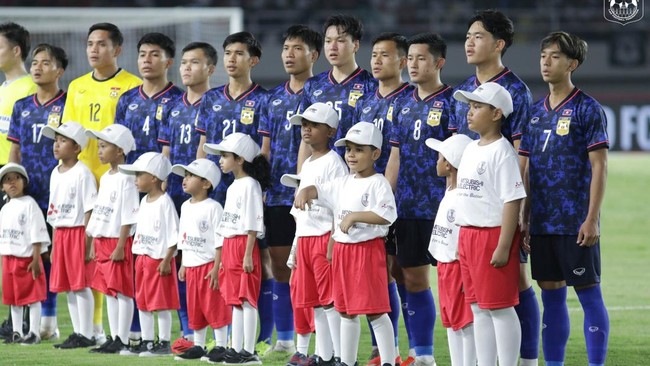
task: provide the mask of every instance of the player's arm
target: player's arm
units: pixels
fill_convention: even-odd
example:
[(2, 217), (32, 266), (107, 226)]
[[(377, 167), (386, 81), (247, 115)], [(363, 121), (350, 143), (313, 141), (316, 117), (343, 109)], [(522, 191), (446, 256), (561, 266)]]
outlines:
[(256, 244), (256, 239), (257, 231), (249, 230), (247, 236), (247, 241), (243, 261), (243, 268), (244, 272), (249, 273), (253, 272), (254, 268), (252, 256), (253, 252), (253, 249)]
[(204, 279), (209, 280), (210, 284), (209, 283), (210, 288), (214, 290), (218, 290), (219, 288), (218, 275), (221, 264), (221, 258), (222, 248), (218, 247), (215, 251), (215, 255), (213, 268), (211, 270), (208, 274)]
[(132, 225), (122, 225), (120, 228), (120, 232), (117, 244), (115, 249), (111, 255), (110, 260), (117, 262), (123, 261), (125, 256), (125, 252), (124, 248), (127, 240), (130, 235)]
[(12, 162), (17, 164), (21, 164), (22, 159), (21, 154), (20, 147), (19, 143), (15, 142), (12, 141), (12, 142), (9, 155), (9, 162)]
[(171, 274), (171, 261), (174, 256), (174, 254), (176, 250), (176, 245), (175, 245), (168, 247), (165, 257), (162, 260), (157, 269), (158, 273), (162, 276), (167, 276)]
[(342, 220), (340, 224), (340, 228), (342, 232), (347, 234), (349, 229), (356, 223), (364, 223), (374, 225), (389, 225), (391, 222), (380, 216), (374, 212), (370, 211), (359, 211), (357, 212), (352, 212), (346, 215)]
[(32, 246), (33, 252), (32, 256), (32, 260), (28, 266), (27, 271), (31, 272), (34, 280), (36, 280), (41, 274), (40, 264), (41, 258), (41, 251), (42, 243), (34, 243)]
[(261, 155), (265, 157), (267, 161), (271, 162), (270, 161), (271, 147), (270, 141), (270, 137), (266, 136), (263, 136), (262, 141), (261, 151)]
[(494, 251), (490, 264), (496, 268), (502, 267), (506, 265), (509, 259), (509, 254), (513, 237), (517, 228), (518, 221), (520, 210), (521, 199), (506, 202), (503, 207), (502, 222), (499, 239), (496, 249)]
[(529, 160), (527, 156), (519, 155), (519, 162), (520, 172), (527, 195), (522, 201), (519, 219), (519, 225), (521, 233), (522, 247), (528, 253), (530, 253), (529, 219), (530, 213), (530, 200), (529, 173)]
[(299, 209), (304, 210), (307, 205), (308, 207), (311, 203), (311, 200), (318, 198), (318, 191), (316, 186), (312, 185), (301, 189), (296, 195), (294, 202), (294, 207)]
[[(86, 234), (85, 239), (85, 262), (87, 263), (89, 262), (95, 258), (93, 239), (94, 238)], [(84, 227), (87, 228), (92, 212), (92, 210), (90, 210), (84, 213)]]
[(584, 246), (588, 247), (592, 246), (597, 242), (599, 235), (599, 216), (605, 192), (607, 173), (607, 167), (608, 151), (605, 147), (594, 151), (590, 151), (588, 156), (592, 167), (592, 173), (589, 196), (589, 206), (587, 216), (579, 231), (577, 242), (580, 246)]
[(400, 164), (400, 154), (399, 156), (400, 151), (398, 147), (393, 146), (390, 153), (385, 172), (385, 176), (389, 183), (393, 191), (396, 191), (397, 181)]
[(301, 140), (298, 153), (297, 171), (298, 175), (301, 171), (302, 166), (304, 162), (308, 159), (311, 154), (311, 150), (309, 146), (302, 140)]
[(197, 159), (206, 158), (207, 155), (203, 149), (203, 147), (207, 140), (205, 135), (203, 134), (200, 135), (199, 143), (197, 151), (196, 156)]

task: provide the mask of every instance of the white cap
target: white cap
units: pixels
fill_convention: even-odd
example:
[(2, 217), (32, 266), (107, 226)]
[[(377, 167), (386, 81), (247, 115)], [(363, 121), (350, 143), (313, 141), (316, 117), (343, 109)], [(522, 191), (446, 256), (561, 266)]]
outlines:
[(299, 186), (300, 180), (300, 175), (296, 174), (283, 174), (280, 181), (282, 185), (289, 187), (296, 188)]
[(260, 155), (260, 148), (249, 135), (237, 132), (227, 136), (218, 144), (212, 144), (206, 143), (203, 145), (203, 149), (206, 153), (216, 155), (221, 155), (222, 152), (227, 152), (236, 154), (241, 157), (246, 161), (252, 163), (256, 156)]
[(311, 105), (301, 114), (294, 114), (289, 120), (290, 123), (294, 125), (301, 125), (303, 118), (312, 122), (325, 124), (332, 128), (337, 128), (339, 121), (338, 113), (333, 108), (327, 104), (318, 102)]
[(132, 164), (123, 164), (118, 166), (120, 172), (130, 175), (133, 175), (138, 172), (145, 172), (153, 175), (161, 180), (165, 180), (171, 172), (171, 164), (168, 158), (163, 155), (164, 154), (153, 152), (147, 152), (138, 157), (137, 160)]
[(51, 139), (55, 139), (56, 134), (64, 136), (73, 140), (83, 148), (81, 149), (85, 148), (88, 142), (88, 138), (85, 134), (85, 130), (80, 124), (76, 122), (71, 121), (64, 123), (58, 127), (54, 127), (50, 125), (45, 126), (42, 130), (42, 135), (46, 137)]
[(0, 169), (0, 182), (1, 182), (4, 176), (9, 173), (14, 172), (20, 174), (26, 178), (28, 183), (29, 182), (29, 178), (27, 173), (24, 167), (21, 165), (11, 162), (10, 162), (6, 164)]
[(171, 171), (175, 174), (184, 177), (186, 171), (194, 175), (208, 180), (211, 184), (213, 189), (217, 187), (221, 179), (221, 172), (215, 163), (210, 160), (203, 158), (197, 159), (188, 165), (183, 165), (179, 164), (173, 165)]
[(90, 138), (99, 139), (115, 145), (122, 149), (125, 155), (134, 150), (135, 150), (135, 140), (129, 128), (119, 124), (114, 124), (106, 127), (100, 131), (86, 130), (85, 134)]
[(456, 100), (466, 103), (473, 101), (490, 105), (501, 110), (504, 117), (508, 117), (513, 111), (513, 104), (511, 95), (504, 87), (494, 82), (487, 82), (480, 85), (477, 89), (472, 92), (463, 91), (459, 90), (454, 93), (453, 96)]
[(358, 145), (371, 145), (381, 150), (383, 139), (381, 131), (372, 123), (366, 122), (358, 122), (347, 131), (345, 138), (339, 139), (333, 145), (339, 147), (345, 146), (346, 141), (354, 143)]
[(456, 134), (443, 141), (431, 138), (428, 138), (425, 142), (428, 147), (440, 153), (454, 168), (458, 168), (461, 161), (462, 156), (465, 149), (473, 140), (465, 134)]

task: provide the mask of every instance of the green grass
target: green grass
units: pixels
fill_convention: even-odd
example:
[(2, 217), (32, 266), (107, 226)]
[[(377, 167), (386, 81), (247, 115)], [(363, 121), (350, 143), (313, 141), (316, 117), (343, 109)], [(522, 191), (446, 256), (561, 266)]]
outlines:
[[(603, 282), (602, 287), (609, 312), (611, 325), (607, 365), (647, 365), (650, 361), (650, 286), (646, 281), (650, 279), (644, 269), (650, 259), (650, 247), (647, 240), (650, 226), (650, 211), (647, 188), (650, 181), (650, 154), (610, 154), (607, 192), (602, 213), (602, 240)], [(170, 358), (144, 359), (116, 356), (91, 355), (85, 350), (72, 350), (66, 351), (53, 349), (49, 341), (36, 346), (30, 347), (0, 345), (0, 365), (74, 365), (113, 366), (117, 364), (132, 365), (179, 365)], [(569, 304), (571, 320), (571, 335), (567, 351), (566, 366), (587, 364), (585, 347), (582, 329), (582, 314), (579, 303), (573, 291), (569, 291)], [(435, 355), (439, 366), (450, 365), (445, 330), (438, 320), (435, 331)], [(64, 295), (59, 300), (59, 324), (63, 336), (69, 334), (71, 327)], [(367, 327), (363, 319), (359, 356), (362, 366), (370, 353), (370, 342)], [(285, 365), (286, 358), (275, 357), (263, 359), (265, 365)], [(402, 355), (406, 355), (406, 340), (404, 330), (401, 324), (400, 337)], [(9, 312), (6, 306), (0, 306), (0, 318)], [(173, 334), (178, 335), (178, 323), (175, 319)], [(108, 324), (105, 319), (104, 325), (107, 330)], [(434, 291), (436, 281), (433, 277)]]

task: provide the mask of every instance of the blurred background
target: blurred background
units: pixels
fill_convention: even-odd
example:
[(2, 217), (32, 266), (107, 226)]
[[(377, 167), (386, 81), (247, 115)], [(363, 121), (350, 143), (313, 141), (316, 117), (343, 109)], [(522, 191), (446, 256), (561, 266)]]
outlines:
[[(371, 40), (381, 32), (396, 31), (408, 36), (429, 31), (440, 33), (448, 42), (447, 62), (442, 74), (444, 83), (456, 85), (472, 74), (474, 69), (466, 63), (463, 44), (469, 20), (477, 9), (494, 8), (501, 10), (513, 20), (516, 34), (514, 43), (504, 56), (504, 63), (528, 84), (536, 101), (547, 94), (547, 86), (542, 82), (539, 71), (539, 42), (549, 31), (562, 30), (577, 34), (589, 43), (587, 61), (574, 73), (574, 84), (601, 101), (608, 118), (610, 141), (614, 150), (635, 151), (650, 151), (650, 61), (647, 56), (650, 46), (650, 16), (625, 26), (605, 20), (604, 15), (611, 2), (632, 4), (633, 0), (485, 0), (481, 1), (465, 0), (438, 1), (416, 0), (385, 1), (375, 0), (337, 0), (319, 1), (297, 0), (201, 0), (183, 1), (161, 0), (114, 0), (110, 2), (95, 0), (0, 0), (0, 21), (11, 20), (23, 25), (32, 33), (32, 46), (42, 42), (51, 42), (66, 49), (72, 62), (63, 80), (63, 88), (71, 80), (89, 71), (85, 53), (85, 40), (88, 27), (96, 22), (109, 21), (119, 26), (125, 34), (124, 52), (120, 58), (120, 65), (137, 75), (135, 47), (139, 38), (149, 31), (160, 31), (175, 39), (178, 53), (189, 42), (198, 40), (210, 42), (221, 52), (223, 40), (227, 34), (241, 30), (251, 31), (263, 44), (262, 62), (253, 70), (253, 79), (269, 89), (287, 79), (280, 58), (282, 33), (291, 24), (306, 24), (319, 31), (328, 15), (343, 13), (355, 15), (363, 21), (365, 32), (356, 62), (362, 67), (369, 69)], [(227, 81), (219, 60), (218, 72), (212, 81), (213, 88)], [(318, 73), (330, 69), (325, 57), (321, 57), (314, 71)], [(177, 67), (173, 67), (170, 77), (173, 82), (180, 83)], [(641, 12), (644, 0), (636, 0)]]

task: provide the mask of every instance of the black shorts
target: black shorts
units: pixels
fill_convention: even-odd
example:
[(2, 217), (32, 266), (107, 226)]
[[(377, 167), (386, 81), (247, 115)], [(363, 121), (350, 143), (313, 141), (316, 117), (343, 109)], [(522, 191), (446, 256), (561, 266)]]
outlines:
[(385, 239), (385, 245), (386, 253), (387, 255), (396, 256), (397, 253), (395, 228), (395, 224), (394, 224), (389, 227), (388, 233)]
[(531, 236), (531, 263), (532, 279), (539, 281), (566, 281), (568, 286), (579, 286), (588, 285), (600, 282), (601, 269), (600, 246), (599, 240), (593, 247), (582, 247), (577, 244), (577, 236), (549, 235), (542, 236)]
[(296, 228), (296, 224), (293, 216), (290, 214), (291, 206), (273, 206), (265, 208), (265, 218), (266, 234), (265, 239), (269, 247), (286, 246), (291, 246), (295, 235)]
[(396, 236), (397, 250), (397, 259), (399, 264), (402, 268), (417, 267), (425, 265), (436, 265), (437, 261), (430, 255), (428, 248), (434, 223), (434, 220), (421, 220), (399, 219), (394, 223)]

